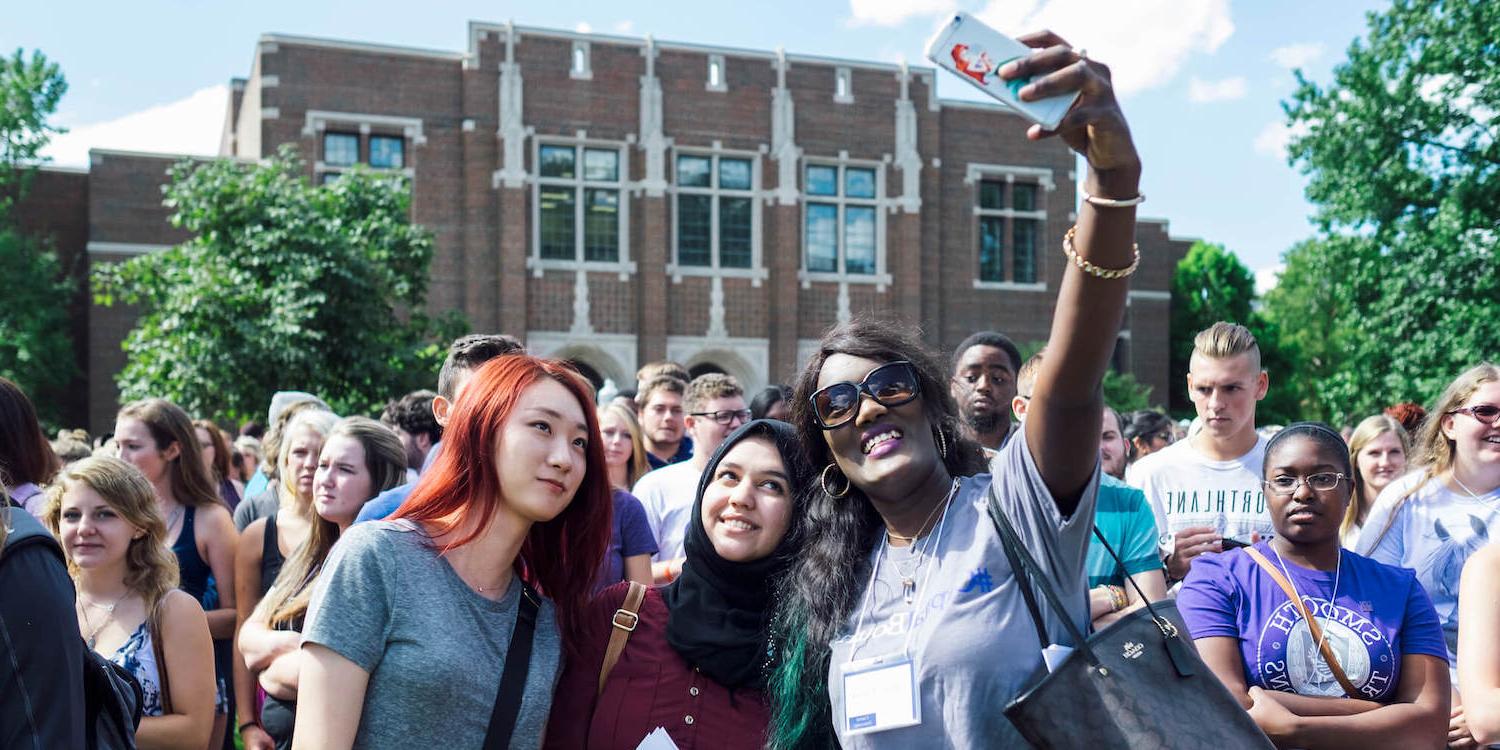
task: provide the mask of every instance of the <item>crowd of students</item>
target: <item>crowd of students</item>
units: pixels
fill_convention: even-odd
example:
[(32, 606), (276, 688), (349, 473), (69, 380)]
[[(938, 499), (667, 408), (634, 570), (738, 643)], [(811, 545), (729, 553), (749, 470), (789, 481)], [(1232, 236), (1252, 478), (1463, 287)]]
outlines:
[(773, 385), (749, 399), (735, 378), (663, 362), (642, 367), (634, 392), (598, 404), (592, 386), (566, 363), (531, 356), (509, 335), (470, 335), (453, 342), (433, 390), (406, 394), (376, 419), (336, 416), (317, 395), (287, 390), (272, 399), (264, 433), (251, 427), (237, 440), (161, 398), (128, 403), (97, 450), (72, 431), (49, 443), (24, 392), (0, 378), (0, 485), (6, 492), (0, 619), (0, 747), (83, 747), (88, 717), (80, 679), (89, 650), (121, 666), (141, 688), (143, 714), (134, 736), (139, 748), (299, 747), (797, 748), (1022, 747), (1026, 742), (1001, 709), (1053, 665), (1043, 655), (1069, 643), (1061, 612), (1034, 626), (990, 508), (1004, 515), (1062, 598), (1073, 627), (1097, 633), (1151, 601), (1174, 597), (1203, 662), (1278, 747), (1477, 747), (1500, 739), (1500, 548), (1486, 545), (1500, 505), (1500, 368), (1482, 364), (1459, 375), (1426, 413), (1366, 418), (1349, 437), (1315, 422), (1257, 431), (1254, 407), (1270, 387), (1254, 337), (1242, 326), (1220, 322), (1197, 335), (1186, 384), (1199, 417), (1183, 440), (1158, 412), (1117, 413), (1099, 391), (1125, 308), (1141, 165), (1103, 67), (1046, 33), (1024, 38), (1041, 51), (1000, 68), (1028, 98), (1078, 90), (1081, 101), (1058, 132), (1089, 166), (1047, 347), (1027, 360), (1004, 334), (977, 332), (942, 359), (907, 324), (860, 318), (827, 331), (789, 389)]

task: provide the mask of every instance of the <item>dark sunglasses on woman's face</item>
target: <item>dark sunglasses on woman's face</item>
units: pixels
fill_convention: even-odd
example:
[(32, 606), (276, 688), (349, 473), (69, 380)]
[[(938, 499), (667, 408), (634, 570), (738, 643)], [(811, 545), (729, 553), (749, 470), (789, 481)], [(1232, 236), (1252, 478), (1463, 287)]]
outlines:
[(1500, 418), (1500, 407), (1492, 404), (1480, 404), (1472, 406), (1450, 410), (1449, 414), (1465, 413), (1482, 423), (1493, 427)]
[(913, 401), (921, 393), (917, 372), (909, 361), (896, 361), (875, 368), (858, 383), (845, 381), (828, 385), (812, 394), (809, 399), (822, 430), (834, 429), (852, 420), (858, 412), (861, 394), (867, 394), (878, 403), (887, 407), (899, 406)]

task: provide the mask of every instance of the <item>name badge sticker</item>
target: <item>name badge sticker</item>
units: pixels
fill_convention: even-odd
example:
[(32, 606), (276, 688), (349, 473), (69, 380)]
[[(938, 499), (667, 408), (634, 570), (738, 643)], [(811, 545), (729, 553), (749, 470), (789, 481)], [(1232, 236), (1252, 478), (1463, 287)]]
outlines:
[(910, 658), (898, 653), (888, 656), (852, 662), (842, 668), (844, 695), (844, 733), (850, 736), (873, 733), (921, 724), (920, 701), (914, 664)]

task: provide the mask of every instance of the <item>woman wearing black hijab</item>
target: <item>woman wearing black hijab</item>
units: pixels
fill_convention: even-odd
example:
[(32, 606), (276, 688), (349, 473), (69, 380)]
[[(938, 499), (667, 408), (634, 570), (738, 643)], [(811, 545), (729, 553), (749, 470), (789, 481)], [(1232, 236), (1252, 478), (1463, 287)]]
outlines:
[[(770, 709), (763, 691), (773, 583), (794, 556), (795, 540), (790, 539), (796, 490), (811, 481), (790, 425), (772, 420), (754, 420), (730, 435), (710, 459), (702, 476), (685, 540), (686, 564), (680, 577), (668, 585), (646, 590), (634, 616), (628, 612), (629, 582), (617, 584), (600, 592), (586, 612), (578, 642), (571, 644), (553, 703), (546, 748), (633, 749), (660, 727), (681, 750), (763, 748)], [(607, 668), (613, 640), (628, 639)]]

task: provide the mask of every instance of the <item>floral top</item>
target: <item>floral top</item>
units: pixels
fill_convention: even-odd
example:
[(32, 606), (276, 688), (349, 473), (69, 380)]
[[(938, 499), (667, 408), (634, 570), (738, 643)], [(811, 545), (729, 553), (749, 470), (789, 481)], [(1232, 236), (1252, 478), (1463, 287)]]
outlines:
[(147, 622), (142, 622), (126, 642), (119, 647), (108, 658), (131, 673), (141, 686), (143, 695), (143, 716), (160, 716), (164, 714), (160, 690), (159, 669), (156, 659), (149, 627)]

